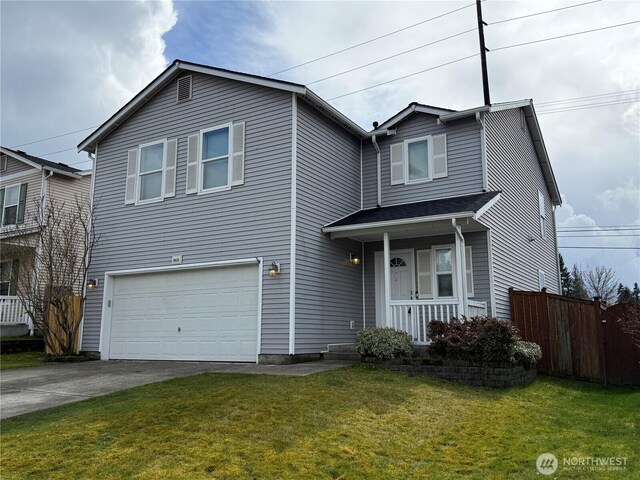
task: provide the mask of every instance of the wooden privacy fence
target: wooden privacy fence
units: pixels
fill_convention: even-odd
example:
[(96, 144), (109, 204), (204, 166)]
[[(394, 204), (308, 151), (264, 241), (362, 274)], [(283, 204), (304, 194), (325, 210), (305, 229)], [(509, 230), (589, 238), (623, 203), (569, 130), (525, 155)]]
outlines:
[(637, 306), (617, 305), (606, 309), (597, 298), (591, 301), (540, 292), (520, 291), (510, 289), (511, 318), (524, 340), (535, 342), (540, 345), (543, 356), (538, 365), (538, 371), (556, 375), (576, 377), (599, 383), (622, 385), (640, 385), (640, 348), (637, 344), (637, 339), (625, 332), (623, 325), (623, 319), (634, 311), (638, 314)]
[[(56, 349), (59, 349), (61, 343), (57, 341), (57, 338), (64, 338), (65, 334), (61, 324), (61, 319), (58, 317), (56, 309), (51, 306), (49, 310), (48, 322), (49, 328), (52, 333), (51, 337), (51, 341), (55, 343)], [(79, 325), (82, 315), (81, 302), (82, 296), (74, 296), (68, 298), (69, 304), (69, 309), (71, 313), (71, 318), (74, 325)], [(79, 334), (76, 334), (73, 349), (73, 351), (77, 351), (78, 341)], [(45, 349), (47, 353), (55, 353), (47, 346)]]

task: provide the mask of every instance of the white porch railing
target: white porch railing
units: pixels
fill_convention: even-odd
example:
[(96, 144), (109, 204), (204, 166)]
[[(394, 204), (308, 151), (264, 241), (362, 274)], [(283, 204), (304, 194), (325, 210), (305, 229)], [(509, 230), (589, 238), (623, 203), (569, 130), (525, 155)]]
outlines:
[[(459, 317), (459, 306), (457, 300), (451, 300), (447, 301), (439, 300), (402, 300), (400, 301), (391, 301), (391, 320), (388, 326), (392, 328), (406, 331), (413, 339), (414, 343), (423, 345), (429, 343), (429, 323), (434, 320), (438, 320), (448, 322), (453, 318)], [(468, 313), (467, 318), (471, 318), (475, 316), (482, 316), (487, 314), (487, 307), (486, 302), (482, 302), (468, 301)]]
[(33, 326), (31, 320), (25, 311), (18, 297), (16, 296), (2, 296), (0, 299), (0, 324), (27, 324), (31, 333), (33, 333)]

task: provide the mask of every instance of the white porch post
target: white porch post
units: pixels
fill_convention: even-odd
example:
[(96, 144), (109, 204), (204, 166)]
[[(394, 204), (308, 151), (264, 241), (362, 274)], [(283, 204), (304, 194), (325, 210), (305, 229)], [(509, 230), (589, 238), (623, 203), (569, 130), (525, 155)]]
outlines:
[(455, 219), (452, 219), (452, 224), (455, 230), (456, 269), (457, 277), (458, 303), (458, 315), (468, 316), (468, 304), (466, 278), (466, 261), (465, 240), (460, 228)]
[(385, 316), (385, 326), (392, 326), (390, 298), (391, 294), (390, 264), (390, 249), (389, 236), (388, 232), (384, 232), (383, 236), (384, 252), (384, 294)]

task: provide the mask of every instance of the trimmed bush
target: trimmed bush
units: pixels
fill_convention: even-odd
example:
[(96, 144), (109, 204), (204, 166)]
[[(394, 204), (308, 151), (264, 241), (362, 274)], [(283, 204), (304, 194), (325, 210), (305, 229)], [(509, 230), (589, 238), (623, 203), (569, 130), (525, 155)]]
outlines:
[(368, 328), (357, 333), (355, 342), (356, 350), (361, 356), (370, 357), (375, 357), (379, 359), (384, 360), (410, 356), (413, 354), (413, 348), (411, 336), (403, 331), (397, 330), (390, 328)]
[(538, 361), (542, 358), (542, 354), (540, 346), (533, 342), (524, 341), (518, 340), (511, 347), (511, 363), (520, 364), (528, 369), (535, 366)]
[(519, 340), (517, 328), (509, 322), (499, 320), (493, 317), (477, 317), (470, 319), (458, 320), (454, 319), (449, 322), (431, 321), (429, 336), (432, 342), (429, 350), (434, 354), (442, 357), (474, 361), (503, 362), (511, 362), (512, 354), (512, 345)]

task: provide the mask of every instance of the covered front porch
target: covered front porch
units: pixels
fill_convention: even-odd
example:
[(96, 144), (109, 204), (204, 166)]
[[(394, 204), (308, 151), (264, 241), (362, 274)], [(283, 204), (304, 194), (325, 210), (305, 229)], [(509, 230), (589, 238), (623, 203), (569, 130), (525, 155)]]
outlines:
[[(473, 196), (466, 209), (415, 216), (433, 206), (433, 202), (364, 210), (324, 228), (334, 238), (349, 238), (362, 242), (362, 253), (365, 327), (390, 327), (408, 332), (416, 344), (428, 344), (429, 325), (432, 320), (448, 321), (454, 318), (484, 316), (491, 312), (491, 284), (489, 266), (489, 229), (480, 222), (478, 212), (483, 213), (482, 208), (500, 195), (495, 193)], [(460, 208), (454, 201), (452, 208)]]
[(10, 335), (5, 332), (20, 332), (22, 328), (26, 328), (33, 335), (33, 325), (31, 320), (27, 314), (17, 294), (18, 277), (20, 269), (20, 261), (29, 258), (33, 258), (35, 248), (19, 244), (14, 244), (8, 239), (2, 240), (2, 250), (0, 256), (0, 330), (2, 330), (2, 335)]

